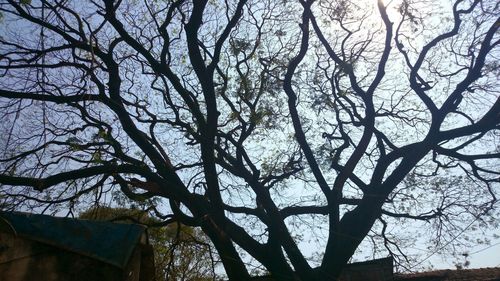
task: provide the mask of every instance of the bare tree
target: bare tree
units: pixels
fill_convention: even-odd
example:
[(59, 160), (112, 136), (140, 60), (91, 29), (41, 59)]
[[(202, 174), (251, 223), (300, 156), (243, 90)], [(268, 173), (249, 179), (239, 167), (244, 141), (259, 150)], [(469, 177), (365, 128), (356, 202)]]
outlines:
[[(1, 1), (0, 70), (0, 104), (2, 120), (1, 198), (6, 205), (22, 209), (63, 206), (71, 212), (76, 206), (109, 202), (117, 189), (132, 199), (149, 204), (162, 219), (201, 228), (215, 248), (230, 280), (250, 280), (255, 265), (270, 273), (277, 280), (335, 280), (364, 240), (374, 255), (391, 253), (402, 267), (416, 265), (404, 246), (426, 235), (431, 251), (456, 251), (468, 241), (463, 234), (497, 223), (494, 215), (499, 178), (499, 131), (500, 125), (498, 3), (486, 0), (430, 1), (413, 0), (382, 2), (330, 0), (150, 1), (9, 1)], [(301, 245), (309, 239), (317, 239), (317, 254)], [(409, 231), (404, 225), (421, 223), (421, 227)]]

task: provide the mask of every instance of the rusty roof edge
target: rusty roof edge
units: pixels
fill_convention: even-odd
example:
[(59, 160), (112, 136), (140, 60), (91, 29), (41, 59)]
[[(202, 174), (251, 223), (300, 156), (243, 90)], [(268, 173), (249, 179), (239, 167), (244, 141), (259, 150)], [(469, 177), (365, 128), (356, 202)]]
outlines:
[[(500, 278), (500, 267), (486, 267), (482, 268), (458, 269), (442, 269), (429, 271), (410, 273), (395, 273), (395, 280), (410, 280), (420, 278), (455, 278), (455, 275), (459, 275), (466, 279), (463, 280), (484, 280), (482, 279), (469, 279), (471, 278), (482, 277), (489, 278), (493, 277), (496, 278)], [(481, 274), (486, 274), (486, 276), (479, 276)], [(492, 280), (490, 279), (483, 279), (486, 280)], [(479, 274), (476, 276), (473, 274)]]

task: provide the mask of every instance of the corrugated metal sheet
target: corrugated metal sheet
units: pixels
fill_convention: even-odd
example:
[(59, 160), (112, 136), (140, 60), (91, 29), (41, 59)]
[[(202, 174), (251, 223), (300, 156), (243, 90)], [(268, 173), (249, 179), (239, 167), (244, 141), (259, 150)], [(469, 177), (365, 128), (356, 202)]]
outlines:
[(124, 269), (135, 247), (146, 230), (143, 226), (132, 224), (125, 224), (64, 218), (41, 215), (12, 212), (0, 212), (0, 217), (7, 222), (15, 232), (17, 236), (46, 244), (93, 258)]

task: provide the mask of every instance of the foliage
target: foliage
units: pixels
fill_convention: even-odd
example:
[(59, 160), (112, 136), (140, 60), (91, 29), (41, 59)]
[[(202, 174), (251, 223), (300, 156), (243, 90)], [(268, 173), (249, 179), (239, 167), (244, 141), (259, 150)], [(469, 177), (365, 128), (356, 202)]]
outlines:
[(116, 222), (136, 223), (148, 226), (148, 233), (149, 243), (153, 246), (156, 272), (156, 280), (161, 281), (174, 281), (178, 280), (195, 281), (207, 281), (215, 279), (214, 272), (214, 262), (210, 253), (210, 247), (203, 234), (193, 228), (178, 224), (169, 224), (165, 226), (157, 225), (161, 222), (156, 218), (149, 216), (147, 212), (141, 210), (125, 208), (93, 207), (79, 214), (80, 219), (101, 220)]
[(211, 242), (230, 280), (249, 280), (254, 275), (268, 271), (276, 280), (333, 280), (349, 260), (393, 255), (399, 270), (417, 269), (435, 254), (458, 257), (475, 245), (489, 242), (488, 231), (498, 228), (498, 191), (500, 178), (499, 11), (497, 0), (402, 0), (386, 1), (303, 0), (51, 1), (25, 1), (5, 0), (0, 2), (1, 24), (0, 49), (0, 148), (5, 152), (0, 161), (0, 199), (13, 208), (50, 212), (73, 211), (96, 204), (117, 205), (118, 192), (155, 213), (161, 222), (175, 222), (201, 229)]

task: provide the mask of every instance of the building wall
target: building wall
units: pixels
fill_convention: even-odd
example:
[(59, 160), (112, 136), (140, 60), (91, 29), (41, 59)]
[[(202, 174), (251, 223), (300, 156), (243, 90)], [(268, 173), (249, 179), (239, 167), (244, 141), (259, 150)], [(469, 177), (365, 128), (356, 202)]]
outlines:
[(339, 280), (340, 281), (393, 281), (393, 262), (392, 258), (385, 258), (371, 261), (349, 264), (344, 270)]
[[(104, 281), (124, 281), (123, 271), (116, 267), (84, 256), (79, 255), (37, 242), (32, 241), (17, 237), (13, 235), (0, 232), (0, 280), (19, 281), (60, 281), (64, 280), (79, 281), (101, 280)], [(131, 281), (136, 281), (138, 279), (128, 279)]]

